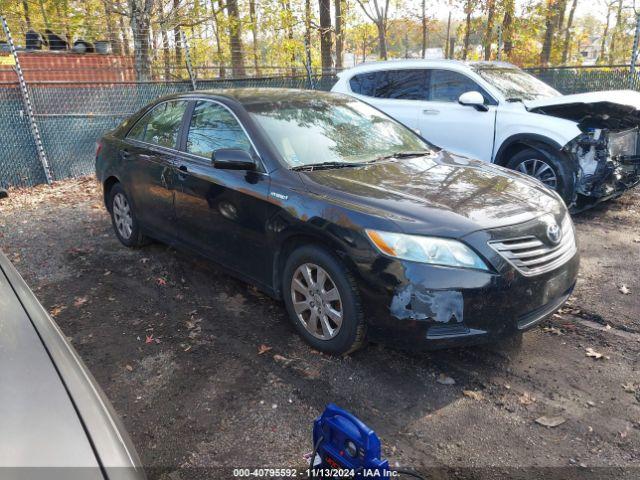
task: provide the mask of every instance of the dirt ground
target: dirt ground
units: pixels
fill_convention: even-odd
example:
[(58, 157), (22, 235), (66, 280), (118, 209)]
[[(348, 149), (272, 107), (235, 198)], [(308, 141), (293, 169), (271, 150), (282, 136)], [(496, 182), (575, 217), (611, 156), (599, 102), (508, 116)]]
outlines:
[[(297, 337), (285, 315), (283, 305), (225, 274), (212, 263), (157, 243), (136, 251), (120, 246), (114, 234), (96, 182), (88, 177), (11, 193), (9, 198), (0, 201), (0, 248), (6, 253), (75, 346), (121, 416), (152, 478), (231, 478), (232, 467), (305, 467), (304, 454), (311, 450), (311, 421), (332, 401), (358, 415), (382, 437), (385, 454), (392, 465), (413, 468), (435, 478), (555, 477), (560, 478), (638, 478), (640, 471), (640, 190), (575, 217), (582, 259), (580, 280), (568, 307), (525, 335), (521, 346), (472, 348), (416, 354), (374, 345), (347, 358), (332, 358), (313, 351)], [(546, 428), (535, 421), (541, 417), (560, 417), (561, 425)], [(449, 376), (456, 384), (439, 383)]]

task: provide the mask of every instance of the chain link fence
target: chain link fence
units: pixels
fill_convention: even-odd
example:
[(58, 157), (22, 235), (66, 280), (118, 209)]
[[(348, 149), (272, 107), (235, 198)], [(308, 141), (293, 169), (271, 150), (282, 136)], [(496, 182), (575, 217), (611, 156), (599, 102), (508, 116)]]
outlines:
[[(259, 70), (246, 66), (244, 78), (228, 78), (234, 74), (232, 67), (212, 63), (208, 60), (199, 65), (192, 65), (188, 41), (183, 32), (158, 30), (137, 32), (145, 41), (150, 40), (143, 68), (133, 50), (141, 44), (128, 27), (112, 22), (110, 32), (84, 30), (70, 33), (68, 25), (27, 25), (18, 18), (10, 18), (0, 36), (0, 137), (2, 144), (0, 151), (0, 187), (36, 185), (47, 181), (47, 170), (54, 181), (94, 172), (95, 142), (106, 132), (150, 102), (161, 96), (193, 90), (212, 90), (224, 88), (249, 88), (254, 87), (331, 89), (336, 78), (301, 68), (261, 66)], [(628, 65), (613, 67), (528, 69), (531, 73), (566, 94), (588, 91), (628, 88), (640, 89), (640, 82), (636, 75), (631, 83)], [(76, 35), (73, 44), (62, 35), (52, 34), (40, 35), (42, 43), (34, 47), (34, 31), (61, 32), (66, 31), (68, 36)], [(16, 44), (11, 44), (8, 33), (16, 34)], [(91, 35), (91, 42), (81, 39), (80, 34)]]

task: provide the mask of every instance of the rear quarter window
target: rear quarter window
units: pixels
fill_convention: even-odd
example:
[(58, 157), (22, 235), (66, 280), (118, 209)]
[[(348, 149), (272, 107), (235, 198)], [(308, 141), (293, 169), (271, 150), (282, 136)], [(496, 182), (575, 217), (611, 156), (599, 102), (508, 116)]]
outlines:
[(400, 69), (396, 70), (385, 70), (360, 74), (356, 75), (350, 79), (350, 86), (352, 91), (362, 95), (379, 98), (414, 100), (426, 100), (428, 95), (428, 71), (424, 69)]

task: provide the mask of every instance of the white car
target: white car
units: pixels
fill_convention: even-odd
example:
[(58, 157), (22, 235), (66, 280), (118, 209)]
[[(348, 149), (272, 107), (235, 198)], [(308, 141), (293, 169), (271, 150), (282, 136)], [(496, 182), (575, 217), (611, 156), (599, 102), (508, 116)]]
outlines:
[(640, 118), (640, 93), (632, 91), (611, 91), (564, 95), (519, 68), (505, 62), (485, 62), (465, 63), (453, 60), (400, 60), (363, 64), (342, 72), (332, 91), (352, 95), (378, 108), (413, 129), (428, 141), (454, 153), (491, 162), (529, 174), (557, 191), (568, 205), (578, 209), (619, 194), (640, 182), (640, 151), (638, 147)]

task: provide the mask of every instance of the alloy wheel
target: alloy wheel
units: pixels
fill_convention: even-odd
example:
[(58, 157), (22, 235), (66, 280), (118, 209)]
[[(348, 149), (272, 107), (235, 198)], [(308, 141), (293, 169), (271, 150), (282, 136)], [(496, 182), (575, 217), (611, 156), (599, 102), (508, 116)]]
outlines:
[(558, 182), (556, 174), (552, 167), (547, 163), (539, 159), (528, 159), (523, 161), (517, 166), (517, 170), (535, 178), (542, 182), (542, 183), (555, 190), (557, 187)]
[(121, 193), (117, 193), (114, 197), (113, 202), (113, 214), (116, 227), (121, 237), (127, 240), (131, 237), (133, 225), (133, 221), (130, 206), (126, 196)]
[(298, 319), (309, 333), (320, 340), (330, 340), (337, 335), (341, 327), (343, 319), (343, 307), (339, 291), (335, 283), (327, 272), (318, 265), (311, 263), (304, 263), (297, 268), (292, 278), (291, 285), (291, 296), (294, 310)]

